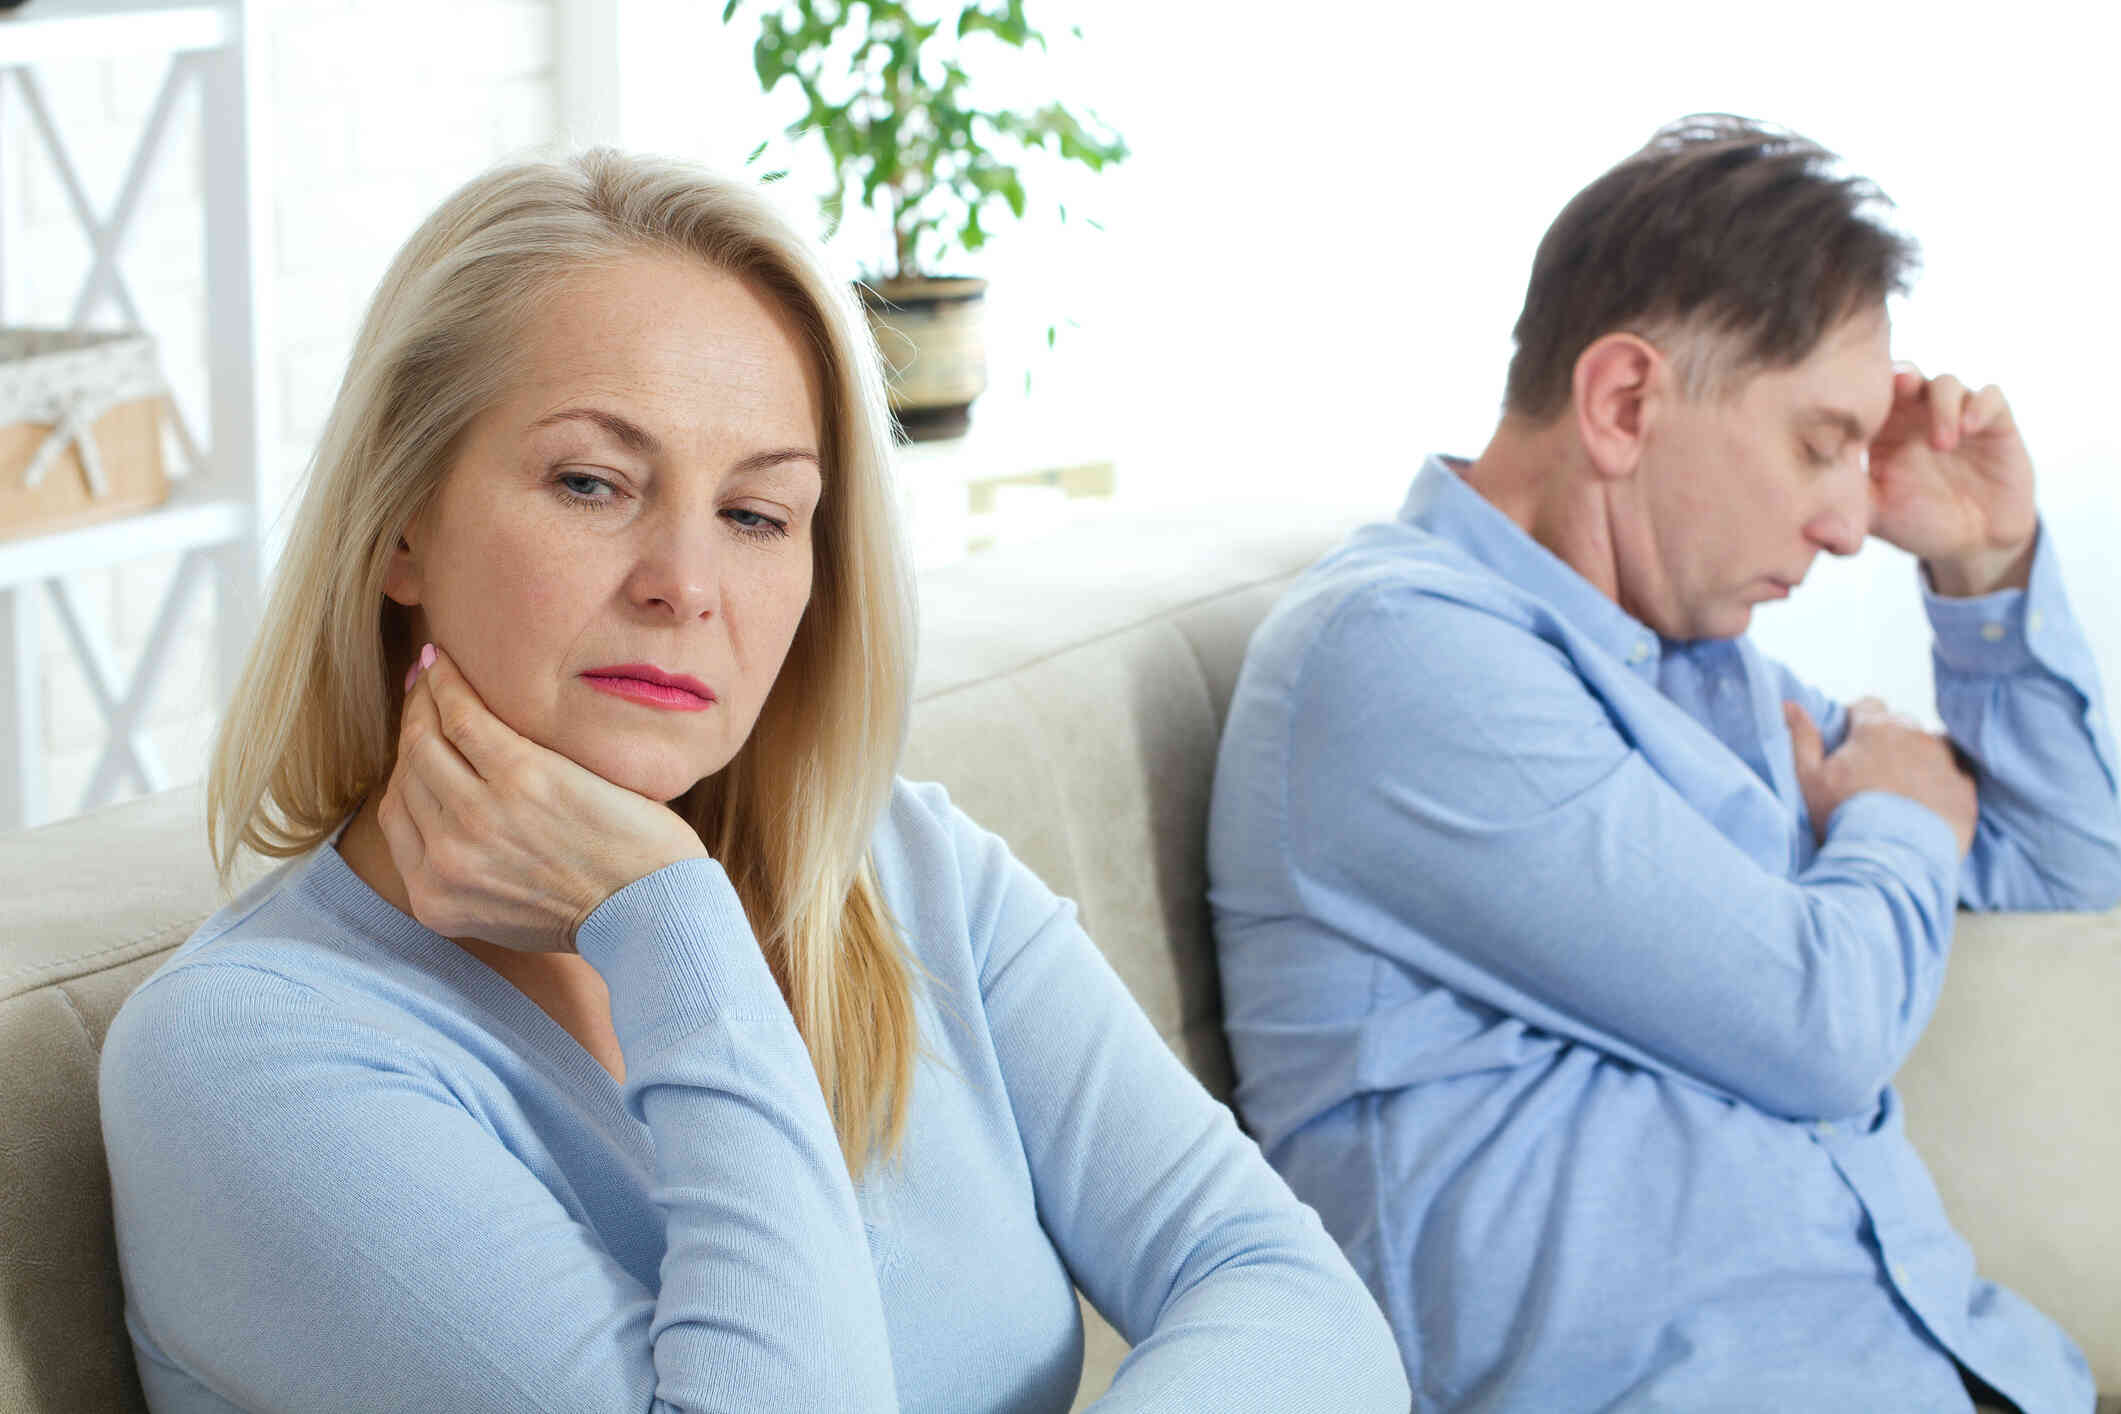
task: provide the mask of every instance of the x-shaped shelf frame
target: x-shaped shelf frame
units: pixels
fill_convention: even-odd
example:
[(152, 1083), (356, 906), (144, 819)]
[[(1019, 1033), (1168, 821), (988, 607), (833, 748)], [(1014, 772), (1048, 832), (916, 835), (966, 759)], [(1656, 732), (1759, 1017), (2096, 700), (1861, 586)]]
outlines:
[[(151, 0), (61, 0), (44, 30), (71, 24), (116, 48), (155, 47), (171, 56), (106, 217), (98, 214), (33, 68), (42, 37), (26, 41), (27, 58), (0, 42), (0, 108), (17, 96), (91, 251), (90, 267), (72, 304), (69, 324), (80, 329), (107, 309), (132, 328), (144, 323), (120, 263), (150, 180), (164, 162), (166, 140), (188, 86), (197, 93), (204, 144), (211, 457), (174, 400), (166, 400), (170, 429), (191, 475), (177, 484), (169, 507), (28, 543), (0, 541), (0, 744), (0, 829), (38, 823), (45, 815), (38, 581), (100, 710), (107, 739), (77, 809), (106, 804), (128, 778), (143, 791), (166, 788), (169, 777), (145, 733), (145, 717), (167, 672), (177, 630), (203, 579), (214, 579), (219, 612), (214, 644), (217, 683), (224, 701), (242, 661), (255, 621), (265, 568), (258, 513), (267, 387), (258, 322), (263, 244), (255, 174), (263, 164), (255, 120), (258, 81), (245, 48), (241, 10), (192, 5), (156, 8)], [(71, 570), (169, 551), (181, 555), (138, 658), (126, 673), (63, 577)]]

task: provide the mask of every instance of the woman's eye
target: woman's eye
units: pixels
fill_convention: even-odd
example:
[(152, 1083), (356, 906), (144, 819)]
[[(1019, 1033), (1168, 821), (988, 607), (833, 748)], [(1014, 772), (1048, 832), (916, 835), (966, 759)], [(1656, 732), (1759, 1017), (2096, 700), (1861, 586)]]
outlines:
[(738, 506), (726, 509), (723, 513), (744, 535), (760, 538), (776, 538), (787, 534), (787, 523)]
[(609, 481), (584, 473), (563, 473), (554, 479), (562, 494), (562, 499), (570, 504), (596, 507), (608, 504), (615, 498), (615, 489)]

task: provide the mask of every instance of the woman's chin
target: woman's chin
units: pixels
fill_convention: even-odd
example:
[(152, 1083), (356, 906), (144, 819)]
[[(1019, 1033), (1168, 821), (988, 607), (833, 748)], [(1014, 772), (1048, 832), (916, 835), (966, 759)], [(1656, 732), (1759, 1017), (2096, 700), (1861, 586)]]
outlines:
[(566, 753), (587, 769), (611, 783), (641, 796), (667, 804), (682, 796), (706, 774), (699, 770), (698, 763), (675, 760), (667, 753), (650, 750), (612, 752), (608, 750), (582, 754)]

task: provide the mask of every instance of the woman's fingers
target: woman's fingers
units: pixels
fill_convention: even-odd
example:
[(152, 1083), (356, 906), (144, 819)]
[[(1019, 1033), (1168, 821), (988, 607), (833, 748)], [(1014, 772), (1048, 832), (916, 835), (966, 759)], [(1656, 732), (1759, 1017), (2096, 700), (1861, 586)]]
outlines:
[[(415, 758), (405, 771), (398, 784), (399, 798), (422, 835), (423, 842), (447, 833), (454, 822), (455, 814), (431, 782), (430, 776), (439, 773), (434, 764), (425, 765)], [(432, 754), (435, 750), (432, 740), (423, 738), (416, 748), (419, 754)]]
[(421, 675), (414, 691), (424, 685), (432, 698), (438, 728), (447, 741), (482, 779), (491, 780), (515, 760), (522, 738), (492, 714), (446, 653), (436, 651), (432, 664)]
[(398, 776), (395, 772), (378, 805), (377, 819), (401, 878), (409, 878), (424, 867), (425, 851), (424, 839), (406, 807)]
[(401, 765), (409, 765), (420, 772), (432, 794), (441, 802), (457, 808), (476, 797), (482, 780), (473, 763), (460, 752), (443, 724), (440, 706), (434, 695), (433, 667), (420, 675), (409, 692), (402, 710), (398, 754)]

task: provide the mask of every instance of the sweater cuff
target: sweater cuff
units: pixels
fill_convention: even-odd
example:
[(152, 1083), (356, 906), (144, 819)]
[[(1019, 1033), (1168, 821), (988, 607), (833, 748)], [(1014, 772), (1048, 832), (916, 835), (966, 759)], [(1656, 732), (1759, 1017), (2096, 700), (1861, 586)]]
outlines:
[(734, 889), (720, 863), (696, 857), (670, 864), (618, 890), (588, 916), (577, 932), (577, 950), (602, 976), (609, 990), (614, 1028), (628, 1059), (650, 1055), (709, 1023), (788, 1016), (787, 1008)]

